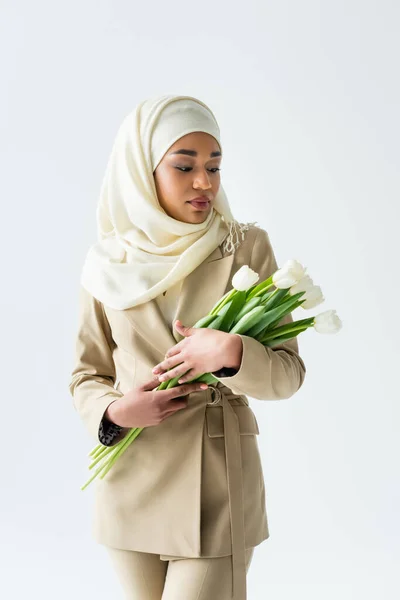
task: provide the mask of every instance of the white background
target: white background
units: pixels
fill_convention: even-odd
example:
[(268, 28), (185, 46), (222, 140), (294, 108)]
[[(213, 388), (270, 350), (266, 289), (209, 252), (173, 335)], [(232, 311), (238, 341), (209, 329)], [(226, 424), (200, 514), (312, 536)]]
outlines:
[(325, 337), (310, 329), (297, 339), (308, 371), (302, 389), (285, 401), (250, 401), (260, 426), (259, 441), (265, 475), (270, 538), (257, 547), (248, 577), (249, 600), (359, 600), (399, 598), (399, 521), (399, 318), (398, 313), (399, 133), (399, 4), (394, 1), (212, 2), (129, 2), (125, 1), (13, 2), (2, 0), (0, 18), (1, 89), (2, 326), (2, 462), (0, 508), (1, 587), (7, 599), (115, 599), (124, 597), (105, 550), (90, 538), (93, 489), (79, 490), (87, 479), (88, 453), (93, 445), (74, 410), (68, 390), (72, 361), (80, 268), (88, 248), (95, 240), (95, 210), (102, 176), (118, 126), (125, 115), (143, 98), (166, 93), (194, 95), (209, 104), (219, 121), (223, 147), (222, 182), (237, 220), (256, 221), (269, 232), (279, 264), (292, 257), (302, 262), (327, 300), (313, 311), (293, 313), (297, 319), (334, 307), (344, 324), (340, 334)]

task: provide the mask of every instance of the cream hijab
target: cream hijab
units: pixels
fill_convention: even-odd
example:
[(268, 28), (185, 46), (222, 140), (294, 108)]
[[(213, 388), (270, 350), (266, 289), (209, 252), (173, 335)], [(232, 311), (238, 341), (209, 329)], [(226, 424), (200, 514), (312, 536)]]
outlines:
[(232, 236), (238, 229), (243, 233), (249, 226), (237, 223), (233, 218), (225, 193), (221, 185), (215, 197), (212, 209), (203, 223), (193, 224), (180, 221), (169, 216), (160, 205), (157, 196), (153, 172), (169, 147), (182, 136), (195, 131), (203, 131), (213, 135), (220, 145), (220, 132), (215, 116), (206, 104), (191, 96), (164, 95), (142, 101), (124, 119), (118, 130), (103, 178), (97, 212), (98, 241), (89, 248), (81, 274), (81, 283), (93, 296), (109, 307), (121, 310), (146, 302), (156, 297), (185, 277), (193, 270), (226, 238), (225, 249), (235, 249), (239, 242), (234, 242)]

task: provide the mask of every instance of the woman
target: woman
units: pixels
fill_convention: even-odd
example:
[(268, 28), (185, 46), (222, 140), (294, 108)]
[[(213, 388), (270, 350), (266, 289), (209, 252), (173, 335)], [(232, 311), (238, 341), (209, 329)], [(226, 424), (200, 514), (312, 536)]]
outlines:
[[(89, 249), (81, 275), (79, 320), (74, 367), (70, 387), (74, 405), (92, 437), (106, 445), (116, 445), (132, 427), (146, 427), (102, 480), (95, 479), (94, 539), (107, 548), (128, 598), (144, 600), (246, 600), (246, 575), (255, 547), (269, 537), (265, 505), (265, 487), (257, 440), (258, 425), (247, 396), (261, 400), (290, 398), (302, 385), (306, 370), (295, 338), (272, 349), (247, 336), (191, 327), (231, 288), (232, 275), (246, 263), (264, 280), (278, 268), (267, 232), (252, 223), (242, 224), (235, 222), (219, 178), (222, 155), (219, 126), (208, 105), (193, 97), (168, 95), (143, 101), (121, 123), (106, 169), (97, 212), (98, 242)], [(156, 391), (163, 374), (168, 379), (180, 374), (182, 387)], [(213, 372), (219, 383), (209, 387), (189, 381), (204, 372)], [(293, 321), (289, 314), (282, 323)], [(193, 199), (204, 197), (204, 204)]]

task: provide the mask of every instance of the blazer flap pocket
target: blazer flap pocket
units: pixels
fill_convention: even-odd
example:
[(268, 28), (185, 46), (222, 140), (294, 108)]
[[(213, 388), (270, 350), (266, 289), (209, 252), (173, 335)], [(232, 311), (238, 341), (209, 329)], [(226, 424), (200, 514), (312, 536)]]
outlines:
[[(254, 413), (250, 407), (245, 405), (231, 405), (238, 419), (240, 435), (250, 435), (259, 434), (259, 427)], [(224, 437), (223, 406), (207, 407), (206, 414), (206, 420), (208, 436), (211, 437)]]

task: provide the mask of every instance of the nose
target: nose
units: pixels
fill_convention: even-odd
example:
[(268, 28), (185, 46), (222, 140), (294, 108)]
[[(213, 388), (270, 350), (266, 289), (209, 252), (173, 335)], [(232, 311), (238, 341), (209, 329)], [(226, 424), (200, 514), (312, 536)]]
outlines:
[(202, 173), (197, 175), (196, 176), (193, 182), (193, 187), (196, 189), (206, 190), (211, 188), (212, 187), (210, 181), (209, 176), (206, 171)]

